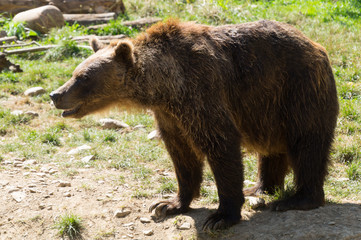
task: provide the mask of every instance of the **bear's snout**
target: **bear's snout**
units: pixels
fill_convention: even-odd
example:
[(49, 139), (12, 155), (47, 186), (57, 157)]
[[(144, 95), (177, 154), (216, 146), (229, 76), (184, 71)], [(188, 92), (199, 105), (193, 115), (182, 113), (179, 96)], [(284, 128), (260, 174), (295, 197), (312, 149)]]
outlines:
[(59, 92), (55, 91), (54, 91), (49, 94), (51, 95), (49, 95), (55, 106), (57, 106), (58, 103), (60, 98), (61, 98), (61, 94)]

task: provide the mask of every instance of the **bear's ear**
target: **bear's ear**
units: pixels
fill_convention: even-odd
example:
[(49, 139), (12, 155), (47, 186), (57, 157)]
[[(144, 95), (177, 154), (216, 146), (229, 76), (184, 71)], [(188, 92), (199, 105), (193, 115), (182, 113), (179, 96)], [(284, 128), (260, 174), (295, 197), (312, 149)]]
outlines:
[(133, 52), (134, 46), (132, 42), (128, 40), (123, 40), (118, 42), (115, 48), (115, 53), (116, 57), (122, 59), (128, 65), (133, 65), (134, 63), (134, 59)]
[(89, 43), (94, 51), (95, 52), (96, 52), (104, 47), (102, 43), (97, 39), (99, 38), (93, 37), (92, 36), (89, 42)]

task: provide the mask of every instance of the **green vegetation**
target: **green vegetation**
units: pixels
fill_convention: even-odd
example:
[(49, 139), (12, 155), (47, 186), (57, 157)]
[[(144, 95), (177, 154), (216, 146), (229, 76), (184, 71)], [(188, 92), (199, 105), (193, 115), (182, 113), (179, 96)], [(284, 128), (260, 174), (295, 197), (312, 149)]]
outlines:
[(66, 213), (57, 220), (54, 227), (58, 230), (58, 235), (62, 237), (62, 239), (65, 235), (67, 237), (71, 240), (76, 239), (82, 239), (81, 232), (83, 228), (82, 221), (80, 217), (76, 215), (72, 214)]
[[(56, 44), (60, 46), (44, 53), (30, 53), (10, 57), (11, 61), (21, 65), (24, 73), (0, 72), (0, 136), (2, 140), (0, 147), (0, 154), (4, 159), (12, 153), (19, 157), (34, 158), (39, 162), (55, 162), (71, 170), (64, 171), (66, 175), (74, 175), (78, 173), (73, 170), (83, 166), (80, 159), (90, 153), (95, 156), (95, 160), (88, 164), (93, 168), (114, 168), (123, 179), (115, 182), (120, 185), (128, 183), (133, 191), (132, 196), (136, 198), (151, 198), (159, 194), (176, 193), (177, 187), (174, 175), (162, 177), (155, 173), (158, 168), (173, 173), (172, 165), (161, 141), (147, 140), (147, 134), (155, 128), (152, 116), (148, 112), (132, 113), (124, 111), (107, 112), (107, 117), (121, 120), (130, 125), (130, 129), (117, 131), (101, 129), (98, 122), (100, 116), (89, 116), (79, 120), (60, 118), (61, 112), (50, 105), (48, 94), (42, 96), (27, 98), (22, 94), (26, 89), (35, 86), (41, 86), (49, 93), (60, 86), (68, 80), (76, 66), (92, 53), (87, 49), (77, 46), (71, 37), (89, 34), (107, 35), (124, 34), (132, 37), (137, 35), (141, 30), (122, 26), (120, 22), (148, 16), (160, 17), (164, 19), (172, 17), (212, 25), (235, 24), (262, 19), (270, 19), (286, 22), (295, 26), (312, 39), (320, 43), (328, 50), (337, 83), (341, 108), (332, 156), (333, 163), (330, 167), (325, 189), (327, 197), (334, 201), (351, 200), (361, 200), (361, 75), (361, 2), (357, 0), (272, 0), (265, 1), (245, 0), (179, 0), (175, 1), (159, 0), (130, 0), (125, 2), (128, 13), (120, 16), (105, 27), (95, 31), (76, 24), (53, 30), (47, 35), (38, 35), (40, 44)], [(8, 19), (0, 16), (0, 28), (25, 40), (36, 36), (21, 24), (15, 25)], [(213, 176), (207, 167), (205, 174), (201, 194), (206, 201), (213, 203), (217, 201)], [(244, 156), (245, 178), (256, 182), (257, 171), (256, 156), (246, 152)], [(66, 152), (84, 144), (91, 146), (91, 150), (79, 153), (73, 162), (64, 162), (67, 158)], [(40, 117), (32, 119), (26, 115), (12, 115), (11, 112), (20, 108), (38, 109)], [(274, 198), (278, 199), (284, 193), (278, 193)], [(292, 174), (287, 177), (292, 184)], [(138, 124), (144, 127), (135, 128)]]

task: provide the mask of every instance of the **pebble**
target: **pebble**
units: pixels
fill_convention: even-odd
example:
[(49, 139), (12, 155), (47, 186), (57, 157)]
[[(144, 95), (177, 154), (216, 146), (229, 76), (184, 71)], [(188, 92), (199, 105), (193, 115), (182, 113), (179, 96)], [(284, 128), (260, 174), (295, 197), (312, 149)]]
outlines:
[(157, 139), (161, 138), (160, 137), (157, 130), (153, 130), (155, 131), (150, 132), (147, 137), (149, 140)]
[(121, 121), (108, 118), (103, 118), (105, 119), (100, 119), (100, 121), (99, 121), (104, 129), (111, 129), (128, 128), (129, 126), (129, 125)]
[(87, 145), (84, 145), (80, 146), (74, 149), (71, 150), (66, 154), (70, 155), (74, 155), (86, 150), (90, 150), (91, 148), (91, 147)]
[(335, 225), (337, 223), (333, 221), (332, 221), (327, 224), (331, 225)]
[(25, 96), (37, 96), (45, 93), (46, 92), (44, 88), (40, 87), (32, 87), (34, 88), (27, 89), (24, 93)]
[(58, 185), (56, 186), (61, 187), (71, 187), (71, 183), (70, 182), (60, 181)]
[(144, 230), (143, 233), (144, 235), (149, 236), (153, 235), (154, 233), (154, 231), (152, 230)]
[(11, 193), (11, 195), (16, 202), (20, 202), (26, 198), (26, 193), (17, 191), (18, 192), (15, 192)]
[(152, 221), (150, 219), (145, 217), (141, 217), (140, 220), (140, 222), (145, 223), (149, 223)]
[(266, 206), (265, 205), (265, 200), (262, 198), (256, 197), (252, 197), (250, 196), (245, 198), (248, 199), (250, 206), (252, 209), (256, 209), (262, 207)]
[(37, 173), (36, 175), (40, 177), (45, 177), (47, 175), (44, 173)]
[(37, 161), (33, 159), (31, 159), (24, 161), (23, 164), (26, 165), (33, 165), (37, 164)]
[(10, 113), (10, 114), (15, 116), (19, 116), (23, 114), (24, 114), (24, 112), (20, 110), (15, 110)]
[(71, 197), (71, 193), (70, 192), (66, 192), (62, 195), (65, 197)]
[(30, 172), (24, 172), (23, 175), (25, 177), (30, 175)]
[(57, 170), (51, 169), (49, 172), (50, 175), (52, 175), (58, 172)]
[(12, 193), (20, 190), (20, 188), (19, 187), (9, 186), (8, 189), (8, 193)]
[(122, 218), (125, 217), (131, 213), (131, 212), (130, 210), (126, 210), (122, 209), (123, 210), (116, 210), (114, 214), (114, 217), (118, 218)]
[(191, 228), (191, 224), (187, 222), (183, 223), (179, 228), (181, 230), (187, 230)]
[(88, 163), (92, 160), (94, 160), (95, 156), (93, 155), (88, 155), (90, 156), (83, 157), (81, 160), (81, 162), (86, 163)]
[(37, 192), (36, 189), (32, 188), (29, 188), (29, 192), (32, 193), (36, 193)]
[(39, 207), (39, 209), (45, 209), (46, 205), (45, 207), (45, 204), (40, 204)]
[(123, 227), (130, 227), (134, 225), (134, 223), (133, 222), (129, 222), (131, 223), (123, 224)]

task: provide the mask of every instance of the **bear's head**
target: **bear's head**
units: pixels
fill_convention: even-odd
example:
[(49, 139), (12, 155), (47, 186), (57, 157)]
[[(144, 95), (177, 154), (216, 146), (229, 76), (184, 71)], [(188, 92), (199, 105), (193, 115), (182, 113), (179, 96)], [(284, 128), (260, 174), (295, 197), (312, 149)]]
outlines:
[(95, 38), (91, 38), (90, 43), (95, 53), (88, 58), (83, 62), (74, 70), (73, 75), (65, 84), (50, 94), (50, 96), (56, 108), (65, 110), (61, 116), (66, 117), (80, 118), (88, 114), (109, 108), (123, 99), (125, 100), (127, 95), (126, 83), (126, 76), (128, 71), (133, 67), (134, 63), (133, 45), (131, 41), (127, 40), (122, 40), (118, 42), (114, 42), (109, 45), (105, 46)]

